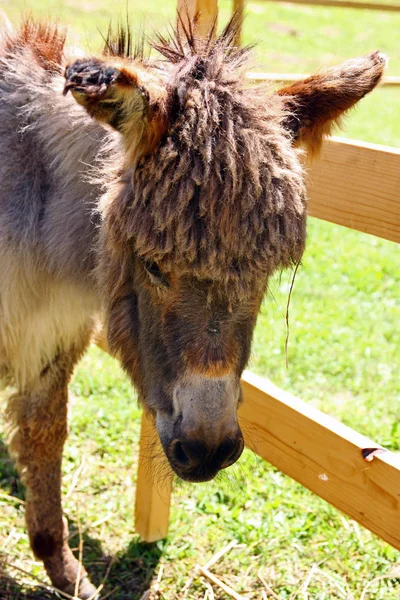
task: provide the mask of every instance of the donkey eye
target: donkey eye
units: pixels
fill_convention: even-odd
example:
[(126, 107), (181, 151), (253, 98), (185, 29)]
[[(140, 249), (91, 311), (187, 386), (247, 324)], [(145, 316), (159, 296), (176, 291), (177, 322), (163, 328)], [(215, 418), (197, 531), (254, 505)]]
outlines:
[(157, 263), (153, 261), (144, 261), (144, 266), (147, 272), (148, 272), (153, 283), (164, 286), (165, 287), (169, 287), (169, 281), (161, 271)]

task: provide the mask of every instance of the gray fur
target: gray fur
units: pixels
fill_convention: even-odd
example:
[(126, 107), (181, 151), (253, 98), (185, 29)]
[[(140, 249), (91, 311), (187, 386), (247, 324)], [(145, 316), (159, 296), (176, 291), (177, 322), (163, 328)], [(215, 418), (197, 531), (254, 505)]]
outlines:
[(37, 61), (28, 46), (0, 60), (0, 241), (0, 348), (1, 372), (20, 388), (24, 388), (35, 380), (61, 344), (69, 347), (77, 331), (99, 311), (100, 305), (94, 272), (98, 225), (96, 206), (102, 185), (93, 182), (94, 168), (112, 152), (118, 163), (118, 135), (107, 134), (103, 127), (88, 117), (72, 98), (62, 96), (64, 81), (60, 74), (48, 73)]

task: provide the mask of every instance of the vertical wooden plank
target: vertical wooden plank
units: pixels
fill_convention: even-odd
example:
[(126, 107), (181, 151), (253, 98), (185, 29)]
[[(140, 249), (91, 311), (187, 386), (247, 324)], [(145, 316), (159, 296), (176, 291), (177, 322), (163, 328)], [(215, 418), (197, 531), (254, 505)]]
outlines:
[(218, 0), (178, 0), (178, 12), (184, 24), (188, 24), (188, 19), (192, 20), (196, 18), (196, 35), (199, 37), (206, 37), (209, 33), (215, 23), (216, 24), (218, 13)]
[[(245, 0), (233, 0), (233, 13), (238, 12), (240, 12), (243, 16), (244, 12), (245, 4)], [(242, 42), (242, 32), (243, 22), (241, 22), (235, 37), (235, 44), (236, 46), (240, 46)]]
[(172, 473), (164, 456), (153, 421), (144, 411), (142, 416), (138, 471), (136, 491), (135, 516), (135, 530), (145, 542), (153, 542), (166, 537), (168, 532), (170, 503), (172, 488)]

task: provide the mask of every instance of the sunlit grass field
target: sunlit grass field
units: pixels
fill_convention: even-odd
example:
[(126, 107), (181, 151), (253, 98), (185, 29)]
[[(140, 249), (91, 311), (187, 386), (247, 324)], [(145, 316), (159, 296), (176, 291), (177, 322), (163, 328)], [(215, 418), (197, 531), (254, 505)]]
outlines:
[[(246, 599), (317, 600), (397, 600), (400, 596), (400, 553), (249, 452), (217, 481), (206, 484), (175, 483), (169, 538), (151, 546), (141, 544), (134, 532), (133, 513), (140, 415), (134, 393), (116, 362), (94, 347), (79, 365), (72, 386), (71, 434), (65, 451), (64, 472), (65, 511), (70, 523), (72, 548), (84, 537), (84, 561), (96, 585), (107, 575), (103, 595), (114, 600), (137, 600), (152, 586), (152, 598), (177, 599), (230, 598), (215, 586), (213, 596), (195, 569), (232, 540), (238, 542), (211, 570)], [(400, 248), (394, 244), (310, 218), (307, 251), (296, 279), (290, 310), (289, 368), (285, 363), (285, 311), (291, 276), (290, 272), (272, 281), (258, 322), (250, 368), (392, 450), (400, 451)], [(400, 14), (249, 2), (244, 31), (244, 43), (258, 43), (254, 60), (255, 69), (281, 72), (309, 72), (378, 48), (390, 55), (389, 74), (400, 75)], [(24, 503), (10, 500), (10, 496), (23, 500), (23, 492), (4, 448), (0, 444), (0, 550), (8, 576), (0, 576), (0, 600), (45, 599), (53, 597), (36, 580), (47, 580), (40, 563), (32, 558), (24, 528)], [(0, 0), (0, 8), (16, 22), (23, 12), (57, 19), (70, 27), (69, 41), (89, 51), (98, 49), (110, 19), (125, 18), (126, 1), (87, 0), (45, 1)], [(400, 147), (400, 87), (376, 90), (347, 118), (342, 136)], [(129, 2), (128, 11), (135, 28), (145, 24), (149, 33), (174, 19), (174, 2)], [(229, 16), (230, 4), (223, 0), (220, 24)], [(114, 556), (110, 572), (106, 568)], [(29, 575), (9, 565), (24, 569)]]

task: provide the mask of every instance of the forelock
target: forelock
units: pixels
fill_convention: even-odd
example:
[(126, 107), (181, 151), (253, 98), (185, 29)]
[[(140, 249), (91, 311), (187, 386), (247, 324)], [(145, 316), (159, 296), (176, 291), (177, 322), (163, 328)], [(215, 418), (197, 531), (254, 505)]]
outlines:
[(143, 158), (129, 176), (124, 189), (110, 210), (109, 223), (114, 239), (123, 240), (140, 256), (159, 262), (166, 269), (176, 268), (201, 277), (242, 284), (262, 275), (269, 276), (274, 270), (288, 266), (301, 258), (305, 241), (305, 194), (302, 170), (282, 125), (282, 110), (280, 100), (268, 91), (248, 87), (242, 74), (247, 51), (233, 49), (231, 42), (233, 34), (230, 30), (214, 42), (207, 40), (198, 46), (192, 38), (185, 46), (180, 38), (164, 44), (164, 54), (170, 61), (169, 96), (167, 102), (169, 125), (168, 132), (156, 152)]

